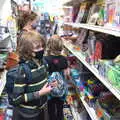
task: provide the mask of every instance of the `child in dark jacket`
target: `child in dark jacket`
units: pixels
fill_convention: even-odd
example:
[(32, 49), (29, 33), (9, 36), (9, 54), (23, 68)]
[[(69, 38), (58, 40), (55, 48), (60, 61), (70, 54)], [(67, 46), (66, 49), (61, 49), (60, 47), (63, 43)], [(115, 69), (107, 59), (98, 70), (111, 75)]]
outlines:
[[(26, 63), (29, 68), (31, 72), (31, 77), (29, 82), (27, 76), (24, 72), (24, 69), (23, 72), (23, 76), (22, 76), (16, 80), (14, 82), (14, 86), (12, 95), (13, 105), (13, 120), (40, 120), (38, 119), (44, 120), (44, 119), (43, 115), (45, 106), (47, 101), (47, 97), (46, 94), (48, 94), (52, 89), (50, 85), (49, 87), (46, 81), (47, 81), (47, 72), (46, 72), (44, 64), (42, 63), (42, 59), (44, 51), (43, 52), (45, 45), (43, 38), (36, 32), (24, 32), (21, 37), (19, 41), (18, 48), (19, 46), (18, 53), (20, 58), (20, 62), (18, 67), (22, 65), (20, 64)], [(15, 68), (10, 68), (13, 69)]]
[[(67, 59), (63, 56), (61, 54), (62, 48), (63, 50), (63, 45), (62, 41), (60, 37), (56, 35), (53, 36), (48, 40), (47, 45), (46, 52), (46, 56), (44, 58), (45, 62), (46, 61), (48, 65), (48, 70), (49, 74), (48, 76), (52, 74), (54, 71), (54, 73), (57, 72), (63, 72), (63, 78), (64, 76), (64, 72), (67, 68), (68, 66)], [(64, 120), (63, 110), (63, 106), (67, 90), (66, 92), (65, 90), (65, 94), (63, 96), (57, 97), (49, 95), (48, 98), (48, 108), (49, 120)]]

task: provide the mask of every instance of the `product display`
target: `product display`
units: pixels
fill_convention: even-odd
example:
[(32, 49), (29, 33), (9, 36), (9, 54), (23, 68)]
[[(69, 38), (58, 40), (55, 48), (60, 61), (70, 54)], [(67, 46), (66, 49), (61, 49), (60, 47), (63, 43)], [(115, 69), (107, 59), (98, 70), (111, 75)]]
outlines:
[(66, 104), (64, 104), (63, 113), (64, 111), (64, 120), (73, 120), (74, 119), (70, 109), (70, 105)]
[(6, 114), (6, 110), (9, 104), (8, 102), (8, 98), (6, 93), (3, 93), (0, 98), (0, 120), (4, 120), (6, 115), (4, 114)]
[[(92, 4), (89, 9), (89, 12), (87, 16), (87, 21), (83, 25), (82, 18), (85, 14), (86, 5), (84, 2), (80, 5), (80, 9), (75, 23), (67, 24), (68, 26), (73, 27), (73, 30), (76, 28), (80, 30), (76, 42), (68, 42), (68, 41), (64, 43), (65, 48), (76, 57), (77, 60), (73, 60), (76, 61), (74, 65), (70, 65), (70, 78), (74, 85), (74, 89), (76, 90), (77, 94), (81, 100), (92, 120), (119, 120), (120, 118), (119, 114), (120, 112), (120, 107), (119, 109), (120, 103), (120, 69), (120, 46), (119, 37), (117, 37), (117, 33), (112, 34), (113, 31), (109, 31), (109, 30), (114, 30), (114, 32), (118, 31), (119, 25), (119, 13), (118, 6), (120, 1), (118, 0), (114, 1), (106, 0), (97, 0), (97, 2), (92, 2)], [(69, 98), (69, 103), (73, 104), (73, 95), (67, 98)], [(90, 70), (88, 71), (82, 71), (82, 68), (87, 68)], [(78, 61), (80, 61), (83, 66), (83, 67), (80, 65)], [(73, 36), (75, 34), (73, 31)], [(81, 12), (83, 9), (83, 13)], [(107, 29), (108, 31), (105, 31)], [(97, 27), (100, 26), (102, 27)], [(106, 33), (108, 34), (103, 34)]]
[[(15, 19), (14, 18), (14, 22), (12, 18), (16, 17), (10, 13), (12, 13), (12, 9), (11, 11), (9, 4), (10, 6), (13, 2), (12, 0), (11, 2), (6, 0), (4, 2), (0, 1), (0, 8), (1, 6), (0, 13), (0, 120), (12, 120), (13, 110), (12, 106), (10, 106), (8, 100), (8, 96), (6, 92), (6, 86), (5, 88), (6, 82), (6, 75), (7, 71), (6, 67), (7, 67), (6, 63), (7, 63), (10, 65), (7, 66), (12, 67), (10, 62), (8, 63), (8, 60), (9, 53), (13, 51), (14, 50), (16, 50), (17, 36), (17, 30), (16, 26), (17, 27), (15, 23)], [(12, 56), (13, 59), (16, 59), (14, 55), (14, 57)], [(16, 9), (18, 9), (18, 7), (16, 4)], [(16, 15), (18, 18), (17, 14)], [(7, 11), (6, 9), (7, 7)]]
[(100, 97), (97, 101), (96, 104), (97, 104), (96, 109), (98, 115), (99, 115), (99, 111), (101, 111), (101, 116), (98, 116), (102, 119), (114, 119), (112, 120), (116, 119), (120, 119), (119, 113), (120, 111), (120, 102), (109, 92), (105, 92), (107, 93), (102, 93)]
[[(76, 86), (76, 90), (78, 94), (84, 96), (84, 100), (88, 103), (89, 106), (93, 108), (96, 112), (97, 117), (101, 120), (104, 119), (102, 120), (111, 119), (119, 119), (119, 106), (120, 102), (114, 97), (114, 95), (107, 90), (98, 79), (95, 78), (88, 74), (85, 74), (84, 72), (80, 74), (81, 73), (77, 71), (76, 72), (77, 68), (76, 70), (71, 69), (71, 77), (74, 82)], [(76, 95), (72, 93), (71, 97), (68, 97), (68, 100), (70, 104), (74, 104), (74, 102), (72, 102), (74, 98), (73, 95)], [(81, 79), (80, 80), (80, 76), (87, 76), (89, 77), (85, 77)], [(77, 77), (77, 82), (75, 81), (76, 79)], [(79, 74), (77, 74), (78, 72)], [(79, 77), (79, 81), (78, 80)], [(79, 84), (77, 83), (79, 82)]]
[(89, 14), (87, 19), (87, 23), (89, 24), (98, 25), (102, 26), (100, 25), (104, 25), (104, 6), (103, 8), (104, 4), (104, 0), (97, 0), (97, 2), (93, 4), (91, 8), (90, 9)]
[(120, 54), (119, 42), (119, 38), (118, 37), (114, 37), (110, 35), (106, 35), (101, 33), (97, 33), (85, 30), (86, 29), (82, 29), (78, 38), (74, 44), (75, 45), (74, 48), (80, 48), (79, 52), (80, 51), (85, 52), (87, 56), (86, 57), (87, 62), (95, 64), (96, 61), (97, 63), (99, 59), (113, 59), (118, 55)]
[(99, 67), (99, 73), (103, 76), (107, 78), (108, 78), (109, 82), (111, 82), (116, 88), (120, 90), (120, 81), (119, 83), (120, 79), (119, 81), (120, 71), (120, 63), (118, 63), (120, 62), (116, 63), (112, 60), (107, 61), (109, 60), (100, 60)]
[(75, 43), (78, 48), (79, 46), (82, 51), (86, 51), (88, 48), (88, 47), (87, 43), (86, 38), (88, 34), (88, 30), (82, 29), (79, 36), (78, 37), (78, 38)]
[(89, 10), (92, 3), (90, 2), (84, 2), (86, 3), (82, 3), (80, 6), (80, 8), (76, 21), (74, 22), (79, 23), (85, 23), (86, 22)]
[(79, 6), (75, 6), (74, 8), (73, 6), (73, 14), (72, 12), (73, 16), (73, 21), (74, 23), (76, 19), (79, 11)]
[(110, 26), (111, 26), (115, 27), (119, 29), (120, 21), (119, 22), (120, 17), (119, 12), (120, 14), (119, 8), (120, 0), (115, 0), (117, 1), (111, 0), (106, 0), (105, 3), (105, 15), (104, 22), (105, 20), (105, 25), (109, 27)]
[[(13, 116), (17, 113), (17, 120), (21, 120), (25, 117), (26, 120), (36, 117), (34, 120), (42, 119), (41, 120), (47, 120), (53, 117), (57, 120), (60, 120), (60, 117), (66, 120), (120, 120), (120, 29), (120, 0), (57, 0), (59, 1), (51, 0), (50, 2), (45, 0), (37, 1), (24, 0), (18, 3), (13, 0), (9, 1), (5, 0), (0, 2), (0, 78), (0, 120), (13, 120)], [(45, 44), (43, 43), (36, 44), (38, 41), (33, 42), (27, 41), (29, 43), (25, 46), (25, 51), (22, 51), (22, 45), (27, 39), (20, 39), (25, 36), (28, 39), (34, 37), (25, 34), (33, 31), (35, 33), (35, 31), (44, 36), (40, 36), (42, 40), (45, 38)], [(59, 35), (63, 41), (63, 47), (61, 43), (54, 49), (47, 44), (46, 49), (44, 50), (44, 46), (52, 35), (54, 33)], [(62, 63), (56, 59), (47, 63), (44, 60), (39, 62), (37, 58), (41, 59), (40, 52), (43, 56), (43, 51), (45, 51), (45, 56), (51, 52), (50, 56), (58, 58), (60, 54), (64, 56)], [(47, 73), (52, 67), (55, 68), (49, 75)], [(51, 44), (57, 46), (57, 41)], [(44, 81), (38, 81), (38, 79), (42, 79), (44, 77)], [(48, 85), (44, 86), (48, 78)], [(61, 71), (64, 64), (67, 66)], [(57, 25), (57, 32), (52, 31), (56, 28)], [(10, 8), (9, 13), (8, 13), (6, 8)], [(30, 54), (27, 50), (29, 48), (31, 49)], [(29, 57), (30, 62), (25, 60)], [(23, 56), (20, 52), (24, 52)], [(62, 1), (66, 2), (63, 5)], [(52, 66), (47, 66), (48, 63)], [(61, 46), (61, 49), (57, 48)], [(29, 53), (28, 57), (26, 53)], [(53, 55), (57, 53), (57, 56)], [(27, 67), (30, 65), (31, 68)], [(45, 116), (44, 119), (41, 117)]]
[(88, 24), (91, 24), (96, 25), (97, 21), (99, 17), (99, 13), (100, 7), (96, 5), (93, 5), (89, 14), (90, 14), (88, 20)]

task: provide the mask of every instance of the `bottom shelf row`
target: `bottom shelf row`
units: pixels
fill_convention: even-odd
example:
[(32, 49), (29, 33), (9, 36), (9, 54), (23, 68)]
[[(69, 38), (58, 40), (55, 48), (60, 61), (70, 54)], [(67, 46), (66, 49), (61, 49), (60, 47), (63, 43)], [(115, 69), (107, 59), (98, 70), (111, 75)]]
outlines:
[[(70, 106), (71, 111), (73, 116), (73, 120), (91, 120), (86, 110), (84, 109), (83, 108), (82, 112), (78, 113), (80, 112), (75, 112), (77, 111), (76, 108), (75, 108), (72, 106)], [(68, 118), (68, 120), (69, 120), (69, 119)]]
[[(107, 111), (101, 107), (104, 107), (100, 105), (99, 102), (91, 101), (87, 101), (85, 96), (82, 96), (77, 93), (72, 93), (74, 92), (70, 93), (69, 94), (67, 99), (68, 103), (69, 104), (71, 105), (71, 109), (73, 116), (74, 120), (120, 120), (120, 116), (119, 111), (114, 110), (117, 108), (114, 108), (115, 104), (114, 102), (112, 106), (112, 103), (110, 107), (109, 105), (109, 110)], [(86, 113), (86, 115), (84, 114), (83, 116), (83, 111), (86, 111), (89, 115), (89, 116)], [(118, 104), (118, 108), (119, 110), (119, 106)], [(110, 101), (110, 99), (107, 100)], [(73, 89), (75, 90), (74, 87)], [(106, 106), (107, 108), (107, 103)], [(87, 116), (89, 117), (85, 117)]]
[[(119, 100), (117, 100), (115, 96), (100, 83), (99, 82), (96, 78), (92, 78), (92, 75), (91, 78), (85, 81), (79, 80), (81, 82), (71, 80), (72, 87), (70, 88), (69, 86), (69, 93), (67, 97), (68, 105), (69, 103), (72, 107), (71, 106), (73, 116), (75, 120), (86, 120), (85, 118), (83, 119), (80, 116), (82, 111), (85, 109), (89, 115), (91, 119), (89, 120), (120, 120), (120, 104)], [(84, 87), (83, 85), (82, 81), (83, 83), (84, 81)], [(73, 110), (76, 109), (78, 110)], [(88, 85), (85, 85), (86, 84)]]
[(80, 98), (85, 108), (90, 116), (92, 120), (99, 120), (94, 109), (90, 107), (89, 106), (86, 102), (85, 103), (84, 97), (82, 97)]

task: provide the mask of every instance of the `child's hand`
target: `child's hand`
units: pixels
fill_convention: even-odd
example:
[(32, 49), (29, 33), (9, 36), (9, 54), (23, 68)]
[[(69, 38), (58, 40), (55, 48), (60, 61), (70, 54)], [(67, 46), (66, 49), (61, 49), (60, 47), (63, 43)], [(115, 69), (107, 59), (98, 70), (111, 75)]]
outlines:
[(47, 82), (39, 92), (40, 97), (41, 96), (47, 94), (51, 92), (52, 88), (50, 85), (49, 86)]

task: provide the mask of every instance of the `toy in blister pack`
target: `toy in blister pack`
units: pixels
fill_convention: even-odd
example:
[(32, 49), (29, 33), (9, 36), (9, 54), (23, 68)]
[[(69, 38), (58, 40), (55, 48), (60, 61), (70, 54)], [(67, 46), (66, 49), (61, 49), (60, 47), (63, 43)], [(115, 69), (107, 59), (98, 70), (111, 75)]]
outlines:
[(120, 23), (120, 9), (119, 8), (120, 4), (120, 0), (106, 0), (105, 5), (105, 10), (104, 14), (105, 12), (104, 17), (105, 26), (111, 26), (115, 27), (116, 30), (116, 27), (119, 31)]
[(81, 49), (84, 53), (88, 48), (87, 39), (88, 34), (88, 30), (84, 29), (83, 30), (82, 28), (79, 36), (75, 43), (75, 45), (80, 47), (80, 51)]
[(71, 75), (72, 79), (78, 87), (79, 85), (80, 87), (80, 75), (78, 70), (76, 69), (71, 69)]
[(87, 18), (89, 11), (90, 8), (92, 3), (90, 2), (85, 2), (80, 5), (80, 9), (76, 20), (75, 22), (80, 23), (85, 23), (87, 20)]
[(64, 116), (64, 120), (73, 120), (73, 118), (70, 108), (70, 106), (66, 104), (64, 104), (63, 108)]

